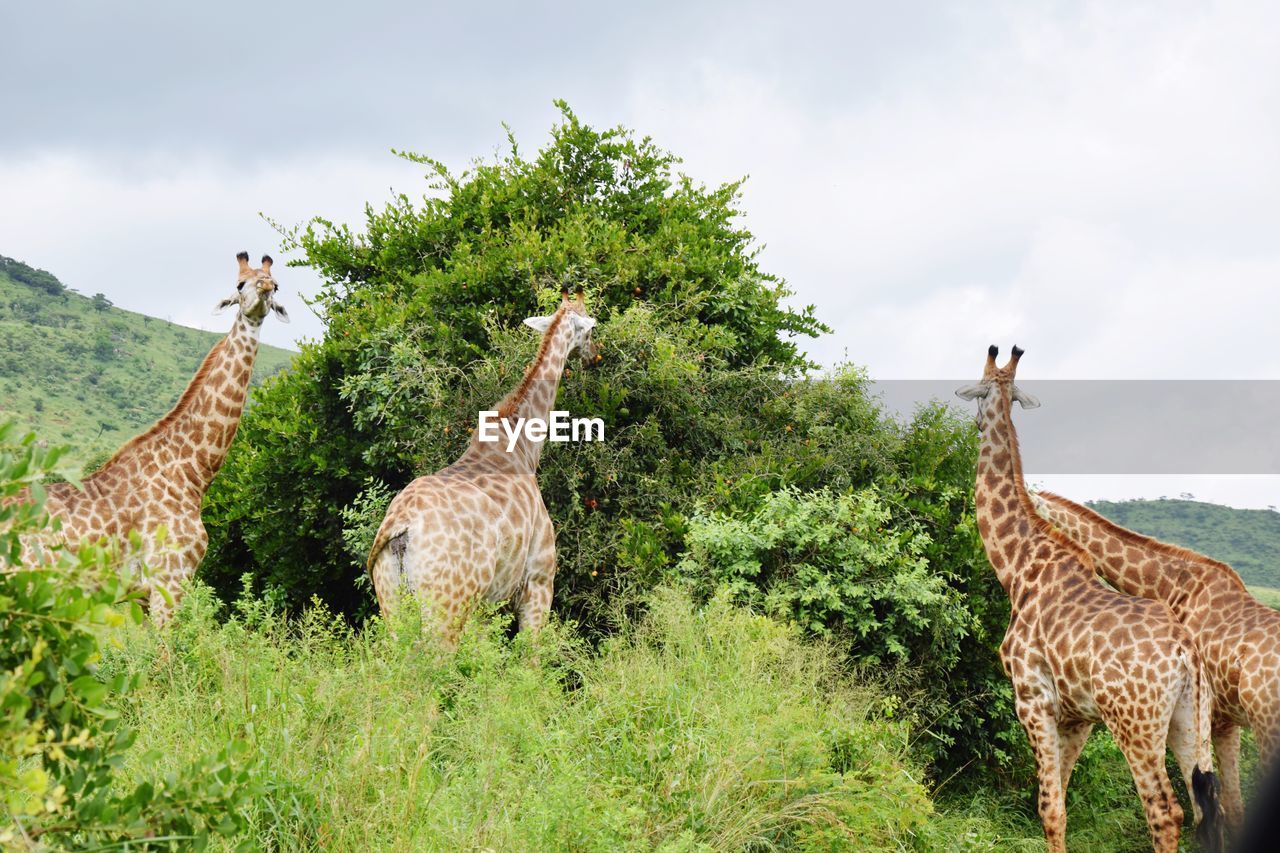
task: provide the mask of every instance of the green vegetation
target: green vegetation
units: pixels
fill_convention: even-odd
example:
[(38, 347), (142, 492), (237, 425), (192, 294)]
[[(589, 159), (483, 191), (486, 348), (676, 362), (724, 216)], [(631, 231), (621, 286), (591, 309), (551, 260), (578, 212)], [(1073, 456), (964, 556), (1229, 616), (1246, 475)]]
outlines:
[[(222, 335), (199, 331), (114, 307), (101, 293), (89, 299), (67, 288), (51, 274), (0, 255), (0, 348), (6, 355), (0, 362), (0, 419), (14, 419), (28, 427), (38, 427), (42, 440), (73, 446), (77, 468), (98, 461), (163, 415), (174, 404), (206, 353)], [(287, 367), (295, 353), (263, 344), (255, 366), (255, 383)], [(208, 296), (211, 307), (222, 294)]]
[(114, 545), (88, 545), (72, 555), (56, 545), (20, 562), (21, 540), (45, 532), (49, 521), (42, 511), (41, 479), (55, 472), (60, 452), (37, 447), (31, 434), (15, 442), (13, 423), (0, 424), (0, 501), (32, 487), (36, 500), (26, 503), (0, 502), (0, 803), (0, 847), (42, 850), (120, 846), (143, 839), (166, 839), (184, 847), (204, 847), (212, 834), (233, 835), (246, 830), (254, 798), (268, 798), (273, 791), (237, 763), (241, 751), (231, 746), (212, 756), (190, 754), (161, 777), (155, 776), (153, 755), (141, 757), (147, 769), (126, 782), (117, 772), (127, 758), (140, 756), (134, 744), (136, 732), (123, 722), (122, 705), (137, 688), (139, 673), (102, 669), (102, 633), (142, 621), (142, 610), (124, 572), (126, 554)]
[(1100, 501), (1089, 503), (1090, 507), (1120, 525), (1167, 542), (1189, 548), (1231, 565), (1248, 585), (1280, 588), (1280, 511), (1239, 509), (1187, 499), (1160, 499), (1113, 502)]
[[(675, 590), (656, 590), (642, 620), (626, 625), (596, 652), (557, 623), (536, 640), (507, 638), (508, 619), (477, 617), (454, 657), (424, 650), (415, 624), (393, 634), (380, 626), (358, 634), (320, 608), (289, 623), (248, 597), (228, 620), (206, 588), (196, 588), (172, 632), (132, 631), (123, 640), (111, 667), (145, 672), (161, 657), (167, 666), (132, 703), (129, 718), (143, 735), (139, 745), (162, 753), (161, 767), (180, 767), (201, 745), (243, 735), (253, 753), (299, 796), (287, 819), (264, 812), (251, 832), (262, 844), (326, 849), (729, 850), (775, 846), (827, 850), (856, 841), (874, 847), (902, 846), (926, 827), (933, 809), (906, 747), (906, 728), (879, 713), (876, 693), (855, 683), (825, 648), (803, 643), (795, 630), (717, 600), (701, 610)], [(149, 772), (138, 762), (125, 775)]]

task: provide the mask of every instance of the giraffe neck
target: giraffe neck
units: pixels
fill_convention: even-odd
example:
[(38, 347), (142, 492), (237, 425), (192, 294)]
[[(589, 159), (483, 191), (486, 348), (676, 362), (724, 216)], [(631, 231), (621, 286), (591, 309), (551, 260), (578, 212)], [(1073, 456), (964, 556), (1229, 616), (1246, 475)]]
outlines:
[(1037, 568), (1029, 558), (1039, 543), (1038, 526), (1024, 486), (1019, 449), (1010, 411), (1010, 400), (1006, 397), (997, 406), (996, 415), (983, 431), (977, 468), (975, 499), (979, 529), (990, 561), (1002, 586), (1015, 602), (1020, 598), (1015, 593), (1026, 579), (1026, 572)]
[(259, 342), (260, 323), (238, 316), (230, 332), (212, 348), (172, 410), (146, 432), (129, 442), (93, 476), (98, 477), (120, 467), (143, 474), (158, 473), (169, 483), (197, 492), (202, 496), (224, 461), (237, 429), (246, 399)]
[[(521, 382), (498, 406), (499, 415), (514, 428), (521, 418), (548, 420), (558, 392), (558, 386), (564, 370), (573, 333), (572, 321), (563, 308), (557, 312), (544, 335), (535, 359), (527, 369)], [(473, 439), (472, 447), (483, 453), (498, 453), (512, 459), (532, 473), (537, 470), (545, 439), (530, 439), (522, 429), (514, 448), (508, 453), (505, 433), (499, 443), (481, 443)]]
[(1092, 510), (1060, 496), (1046, 493), (1042, 495), (1045, 517), (1066, 532), (1071, 539), (1084, 547), (1094, 557), (1096, 569), (1117, 589), (1127, 594), (1173, 602), (1178, 601), (1197, 576), (1204, 581), (1216, 580), (1220, 574), (1228, 583), (1238, 576), (1226, 566), (1207, 559), (1195, 559), (1196, 555), (1120, 527)]

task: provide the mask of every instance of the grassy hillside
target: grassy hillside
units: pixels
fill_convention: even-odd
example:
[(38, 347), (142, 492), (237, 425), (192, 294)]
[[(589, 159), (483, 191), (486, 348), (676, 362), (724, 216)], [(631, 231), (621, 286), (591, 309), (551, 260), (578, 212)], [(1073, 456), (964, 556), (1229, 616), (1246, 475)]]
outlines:
[[(36, 428), (44, 440), (71, 445), (82, 464), (102, 457), (151, 424), (176, 402), (198, 365), (222, 333), (200, 331), (114, 307), (101, 293), (89, 298), (67, 288), (51, 274), (0, 255), (0, 393), (0, 420), (12, 418), (25, 427)], [(263, 344), (253, 373), (255, 383), (287, 366), (295, 353)]]
[(1120, 525), (1164, 541), (1187, 547), (1232, 565), (1250, 586), (1280, 587), (1280, 513), (1269, 510), (1244, 510), (1191, 500), (1167, 499), (1115, 502), (1100, 501), (1089, 504), (1092, 508)]

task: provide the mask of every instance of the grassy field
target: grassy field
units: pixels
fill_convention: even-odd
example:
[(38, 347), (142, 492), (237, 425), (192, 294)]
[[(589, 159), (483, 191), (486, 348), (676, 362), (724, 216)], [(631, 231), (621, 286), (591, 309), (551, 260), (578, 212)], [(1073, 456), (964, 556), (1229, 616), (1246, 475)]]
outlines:
[(1263, 603), (1275, 609), (1280, 609), (1280, 588), (1252, 585), (1248, 585), (1248, 591)]
[[(134, 696), (129, 714), (140, 735), (131, 772), (142, 776), (184, 765), (202, 753), (242, 738), (274, 794), (260, 803), (254, 841), (283, 849), (697, 850), (911, 848), (943, 832), (918, 769), (909, 758), (907, 726), (883, 715), (877, 692), (852, 678), (825, 647), (803, 643), (793, 629), (718, 601), (699, 611), (674, 590), (658, 591), (645, 618), (627, 627), (598, 651), (586, 648), (569, 627), (554, 625), (532, 646), (525, 635), (509, 641), (507, 621), (490, 615), (472, 620), (456, 657), (441, 656), (421, 641), (415, 625), (393, 635), (377, 626), (360, 633), (318, 612), (293, 625), (278, 621), (259, 603), (246, 599), (233, 619), (222, 618), (208, 589), (197, 588), (176, 627), (165, 635), (143, 627), (119, 637), (103, 668), (150, 673), (142, 690)], [(993, 829), (977, 822), (965, 827), (989, 840)]]
[[(36, 429), (50, 444), (71, 444), (76, 460), (87, 464), (109, 453), (156, 420), (171, 407), (221, 333), (200, 331), (121, 309), (63, 288), (56, 278), (5, 258), (0, 262), (0, 347), (6, 355), (0, 362), (0, 419), (12, 418), (24, 427)], [(295, 353), (263, 344), (258, 355), (253, 379), (257, 382), (289, 365)]]

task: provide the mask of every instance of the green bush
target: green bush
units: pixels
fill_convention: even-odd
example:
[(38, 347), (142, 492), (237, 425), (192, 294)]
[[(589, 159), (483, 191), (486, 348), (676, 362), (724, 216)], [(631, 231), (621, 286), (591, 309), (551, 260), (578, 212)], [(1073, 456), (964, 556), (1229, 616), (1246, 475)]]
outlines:
[(29, 435), (15, 442), (12, 424), (0, 424), (0, 802), (0, 847), (31, 850), (95, 848), (105, 845), (204, 847), (211, 835), (239, 833), (246, 825), (242, 812), (251, 796), (263, 796), (267, 790), (252, 775), (237, 744), (226, 745), (211, 759), (192, 754), (178, 769), (158, 780), (149, 774), (130, 786), (119, 786), (115, 771), (131, 755), (136, 732), (121, 722), (120, 703), (137, 688), (138, 674), (102, 670), (102, 634), (142, 619), (137, 593), (131, 593), (118, 544), (84, 545), (73, 554), (53, 544), (29, 545), (49, 532), (50, 522), (43, 512), (41, 479), (54, 471), (60, 452), (42, 450)]
[[(484, 612), (469, 623), (456, 656), (439, 656), (412, 630), (388, 631), (378, 622), (359, 634), (318, 606), (292, 622), (249, 596), (227, 612), (199, 585), (187, 596), (171, 632), (131, 629), (122, 639), (114, 666), (144, 672), (163, 658), (166, 676), (149, 680), (129, 712), (145, 746), (163, 756), (160, 767), (177, 766), (235, 732), (310, 805), (283, 817), (261, 809), (240, 838), (265, 847), (338, 849), (699, 850), (905, 846), (931, 820), (931, 807), (907, 751), (904, 725), (881, 718), (877, 693), (852, 681), (831, 649), (802, 642), (795, 630), (717, 599), (701, 609), (670, 588), (654, 592), (645, 615), (593, 651), (556, 621), (535, 641), (525, 635), (507, 640), (507, 618)], [(150, 773), (148, 766), (130, 761), (125, 776)]]
[[(930, 563), (929, 554), (939, 547), (905, 508), (902, 494), (889, 495), (874, 487), (841, 494), (825, 488), (805, 493), (790, 487), (768, 492), (751, 503), (713, 512), (701, 507), (689, 520), (685, 539), (688, 549), (678, 569), (700, 597), (722, 587), (736, 600), (795, 623), (811, 635), (831, 640), (862, 665), (885, 665), (883, 676), (904, 694), (897, 701), (922, 730), (921, 750), (943, 770), (960, 763), (985, 762), (1023, 776), (1029, 771), (1022, 738), (1008, 706), (1007, 683), (992, 669), (989, 645), (972, 639), (987, 632), (962, 590), (975, 578), (954, 575)], [(963, 678), (959, 687), (951, 679), (965, 668), (980, 674), (987, 701), (967, 692), (974, 686)], [(988, 736), (988, 748), (975, 750), (971, 739)], [(990, 572), (984, 564), (974, 569)]]
[(843, 495), (824, 489), (804, 494), (789, 488), (767, 493), (752, 511), (736, 514), (698, 512), (689, 520), (688, 549), (679, 569), (703, 591), (724, 586), (734, 599), (757, 607), (771, 615), (794, 622), (813, 635), (839, 640), (862, 663), (928, 665), (932, 677), (954, 666), (968, 619), (964, 604), (941, 573), (931, 572), (923, 555), (929, 537), (909, 522), (894, 525), (891, 509), (874, 488)]

